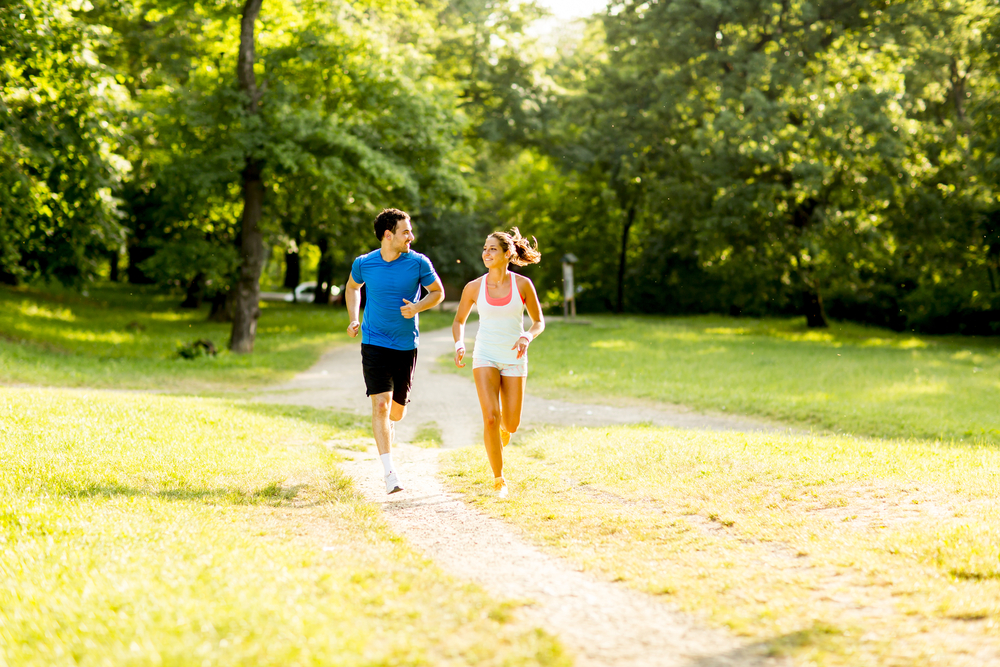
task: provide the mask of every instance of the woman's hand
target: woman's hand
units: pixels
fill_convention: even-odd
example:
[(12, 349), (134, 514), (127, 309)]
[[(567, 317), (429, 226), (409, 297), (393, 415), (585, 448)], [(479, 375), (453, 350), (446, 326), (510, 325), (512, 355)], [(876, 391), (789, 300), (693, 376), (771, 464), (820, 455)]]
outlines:
[(465, 364), (463, 360), (465, 353), (465, 347), (457, 347), (455, 351), (455, 365), (460, 368), (464, 368)]
[(517, 350), (517, 358), (520, 359), (526, 354), (528, 347), (531, 341), (531, 338), (529, 334), (523, 334), (511, 349), (513, 350)]

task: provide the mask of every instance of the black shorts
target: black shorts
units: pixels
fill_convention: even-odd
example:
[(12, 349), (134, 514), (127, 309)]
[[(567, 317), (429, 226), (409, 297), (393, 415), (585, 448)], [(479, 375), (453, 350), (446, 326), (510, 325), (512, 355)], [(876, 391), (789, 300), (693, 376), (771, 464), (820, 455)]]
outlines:
[(418, 350), (399, 350), (368, 344), (362, 344), (361, 349), (362, 353), (363, 371), (366, 384), (366, 394), (370, 396), (391, 391), (393, 401), (401, 405), (407, 405), (412, 384)]

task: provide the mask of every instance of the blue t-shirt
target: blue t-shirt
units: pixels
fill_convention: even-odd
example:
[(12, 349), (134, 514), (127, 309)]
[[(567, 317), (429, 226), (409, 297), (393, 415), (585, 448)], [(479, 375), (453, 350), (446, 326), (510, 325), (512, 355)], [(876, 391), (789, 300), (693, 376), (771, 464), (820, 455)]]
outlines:
[(401, 254), (395, 261), (387, 262), (381, 257), (380, 249), (356, 258), (352, 266), (351, 274), (354, 282), (366, 284), (366, 303), (361, 331), (363, 343), (399, 350), (414, 350), (419, 345), (418, 315), (411, 319), (404, 318), (400, 311), (405, 299), (415, 304), (420, 298), (419, 286), (428, 287), (439, 278), (427, 256), (412, 251)]

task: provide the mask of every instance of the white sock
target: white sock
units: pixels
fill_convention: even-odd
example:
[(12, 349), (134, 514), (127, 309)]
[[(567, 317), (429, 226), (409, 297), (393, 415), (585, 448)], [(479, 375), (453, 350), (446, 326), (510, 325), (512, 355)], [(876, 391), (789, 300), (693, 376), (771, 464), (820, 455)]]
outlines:
[(391, 453), (392, 452), (380, 455), (380, 459), (384, 468), (384, 473), (387, 475), (394, 470)]

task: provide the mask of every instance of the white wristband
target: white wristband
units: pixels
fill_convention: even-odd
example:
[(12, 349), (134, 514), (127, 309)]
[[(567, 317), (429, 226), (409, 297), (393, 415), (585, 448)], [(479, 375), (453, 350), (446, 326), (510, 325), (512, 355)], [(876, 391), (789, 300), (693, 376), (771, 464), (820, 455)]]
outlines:
[(457, 351), (461, 349), (465, 349), (464, 341), (458, 341), (456, 342), (455, 343), (455, 350)]
[(530, 333), (526, 332), (525, 332), (518, 338), (526, 338), (529, 343), (529, 344), (533, 341), (533, 337)]

